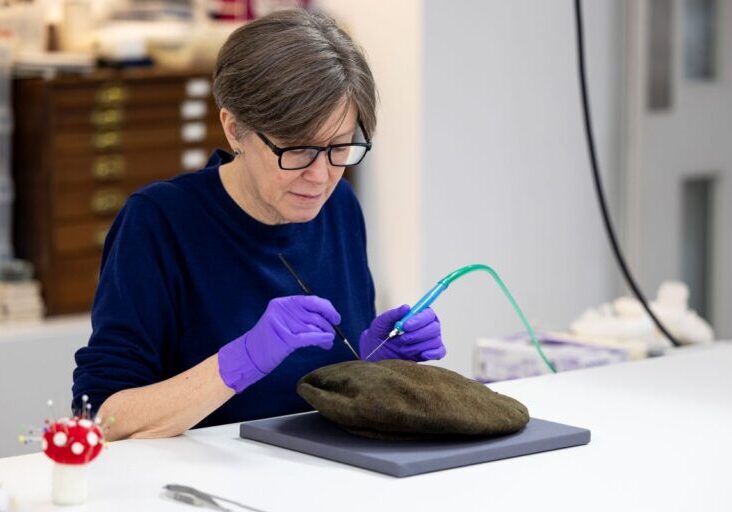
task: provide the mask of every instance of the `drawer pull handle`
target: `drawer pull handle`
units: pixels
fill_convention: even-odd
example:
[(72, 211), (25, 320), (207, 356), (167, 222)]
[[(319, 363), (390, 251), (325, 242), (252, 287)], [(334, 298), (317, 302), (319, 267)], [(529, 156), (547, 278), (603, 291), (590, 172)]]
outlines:
[(187, 120), (200, 119), (205, 117), (208, 110), (207, 103), (202, 100), (186, 100), (181, 103), (180, 110), (181, 119)]
[(190, 98), (207, 98), (211, 90), (211, 85), (208, 79), (204, 78), (190, 78), (186, 83), (185, 87), (186, 91), (186, 95)]
[(188, 171), (196, 170), (205, 167), (207, 160), (206, 152), (202, 149), (189, 149), (181, 152), (181, 165), (183, 170)]
[(100, 150), (105, 150), (118, 147), (121, 143), (121, 133), (114, 131), (109, 132), (105, 132), (99, 133), (93, 135), (93, 145), (95, 149)]
[(109, 228), (105, 227), (99, 227), (94, 231), (93, 236), (93, 241), (96, 247), (100, 249), (104, 247), (105, 240), (109, 230)]
[(189, 122), (181, 125), (181, 137), (182, 141), (187, 143), (194, 142), (200, 142), (204, 141), (207, 135), (207, 127), (205, 123), (201, 122)]
[(115, 84), (103, 86), (97, 91), (96, 99), (99, 104), (104, 105), (118, 104), (124, 102), (127, 98), (127, 91), (122, 85)]
[(104, 190), (95, 193), (92, 197), (91, 204), (91, 210), (96, 214), (104, 214), (116, 212), (120, 209), (124, 202), (126, 196), (121, 190)]
[(122, 156), (114, 155), (98, 157), (94, 162), (92, 168), (92, 175), (99, 181), (109, 181), (124, 178), (126, 165), (125, 160)]
[(91, 115), (91, 122), (96, 126), (101, 128), (118, 126), (122, 123), (124, 114), (122, 109), (103, 109), (101, 110), (94, 110)]

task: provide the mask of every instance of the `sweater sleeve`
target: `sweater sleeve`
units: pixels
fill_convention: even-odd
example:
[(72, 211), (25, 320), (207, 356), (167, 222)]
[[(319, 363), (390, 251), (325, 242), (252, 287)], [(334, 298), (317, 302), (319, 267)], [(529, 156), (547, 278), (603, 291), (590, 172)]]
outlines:
[(76, 367), (73, 373), (73, 408), (78, 411), (82, 395), (88, 395), (93, 411), (97, 410), (108, 397), (121, 390), (152, 384), (167, 378), (163, 363), (169, 355), (171, 345), (180, 334), (179, 294), (181, 282), (176, 242), (171, 228), (160, 207), (143, 194), (133, 194), (115, 219), (105, 242), (98, 285), (92, 310), (92, 333), (87, 346), (78, 350), (75, 355)]

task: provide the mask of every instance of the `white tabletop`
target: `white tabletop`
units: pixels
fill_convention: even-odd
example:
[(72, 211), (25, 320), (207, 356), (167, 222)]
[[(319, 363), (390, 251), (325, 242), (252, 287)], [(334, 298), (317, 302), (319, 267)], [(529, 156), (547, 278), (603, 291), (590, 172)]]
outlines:
[[(234, 424), (193, 431), (174, 439), (121, 441), (112, 444), (91, 466), (89, 503), (79, 507), (63, 507), (64, 511), (191, 511), (195, 508), (162, 499), (160, 489), (166, 483), (186, 484), (272, 512), (280, 511), (485, 510), (555, 510), (574, 511), (601, 510), (732, 511), (732, 488), (729, 465), (732, 460), (732, 344), (719, 344), (711, 349), (689, 351), (673, 356), (495, 384), (490, 387), (525, 402), (533, 416), (592, 429), (592, 440), (589, 445), (400, 479), (238, 438), (238, 426)], [(50, 461), (40, 454), (0, 459), (0, 478), (23, 510), (55, 510), (50, 503)]]

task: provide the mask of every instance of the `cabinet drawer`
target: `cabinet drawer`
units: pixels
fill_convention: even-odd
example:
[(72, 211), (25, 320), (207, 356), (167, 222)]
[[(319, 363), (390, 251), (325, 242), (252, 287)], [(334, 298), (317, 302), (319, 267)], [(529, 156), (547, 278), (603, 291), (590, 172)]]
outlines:
[(203, 99), (184, 99), (179, 102), (150, 105), (127, 105), (93, 106), (84, 108), (64, 109), (57, 109), (52, 117), (54, 129), (71, 129), (76, 131), (94, 129), (105, 129), (146, 126), (151, 124), (172, 123), (199, 120), (208, 120), (208, 122), (218, 122), (218, 110), (213, 100)]
[(110, 186), (96, 186), (92, 184), (86, 184), (73, 187), (64, 187), (57, 191), (54, 197), (54, 218), (61, 221), (93, 217), (106, 217), (116, 214), (121, 208), (129, 195), (146, 184), (145, 182), (127, 182), (127, 183)]
[(44, 293), (49, 314), (63, 314), (87, 310), (91, 308), (97, 284), (101, 259), (99, 255), (58, 259), (54, 263), (52, 270), (44, 284)]
[(204, 167), (213, 148), (202, 146), (193, 146), (184, 148), (163, 149), (152, 151), (141, 151), (95, 155), (90, 153), (60, 157), (53, 162), (53, 172), (57, 191), (64, 187), (95, 183), (101, 185), (121, 183), (131, 180), (141, 183), (148, 183), (155, 180), (172, 177), (184, 171), (193, 171)]
[(124, 105), (155, 105), (177, 103), (187, 98), (203, 98), (207, 99), (211, 97), (211, 81), (209, 77), (202, 76), (192, 77), (175, 77), (164, 79), (156, 78), (136, 80), (132, 79), (121, 81), (115, 79), (72, 83), (58, 82), (51, 92), (52, 105), (57, 109), (88, 109), (111, 106)]
[(132, 192), (150, 182), (202, 168), (215, 147), (228, 148), (211, 92), (210, 70), (200, 68), (181, 72), (150, 67), (146, 69), (98, 70), (84, 76), (60, 74), (52, 78), (18, 78), (13, 81), (13, 109), (17, 114), (13, 139), (15, 198), (15, 244), (17, 256), (33, 261), (42, 284), (48, 313), (53, 315), (89, 310), (96, 289), (103, 244), (120, 206)]
[(61, 256), (100, 255), (103, 247), (107, 232), (113, 220), (113, 215), (103, 219), (87, 219), (61, 225), (57, 225), (53, 230), (53, 248), (56, 255)]
[(202, 145), (208, 147), (220, 146), (226, 140), (222, 129), (219, 123), (197, 122), (190, 122), (133, 129), (107, 130), (83, 132), (65, 132), (59, 133), (54, 137), (53, 146), (54, 156), (59, 157), (76, 154), (97, 153), (161, 149), (171, 149), (194, 145)]

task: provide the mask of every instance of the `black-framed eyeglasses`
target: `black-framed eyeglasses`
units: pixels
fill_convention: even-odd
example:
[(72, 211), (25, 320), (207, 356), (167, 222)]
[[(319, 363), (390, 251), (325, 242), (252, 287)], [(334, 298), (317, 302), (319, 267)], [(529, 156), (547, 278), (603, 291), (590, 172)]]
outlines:
[(256, 132), (259, 137), (271, 150), (278, 158), (279, 167), (283, 170), (300, 170), (308, 167), (316, 160), (321, 152), (325, 151), (331, 165), (339, 167), (357, 166), (364, 158), (366, 154), (371, 148), (371, 143), (360, 120), (358, 124), (364, 136), (365, 142), (356, 142), (337, 144), (326, 146), (301, 146), (279, 147), (272, 142), (261, 132)]

